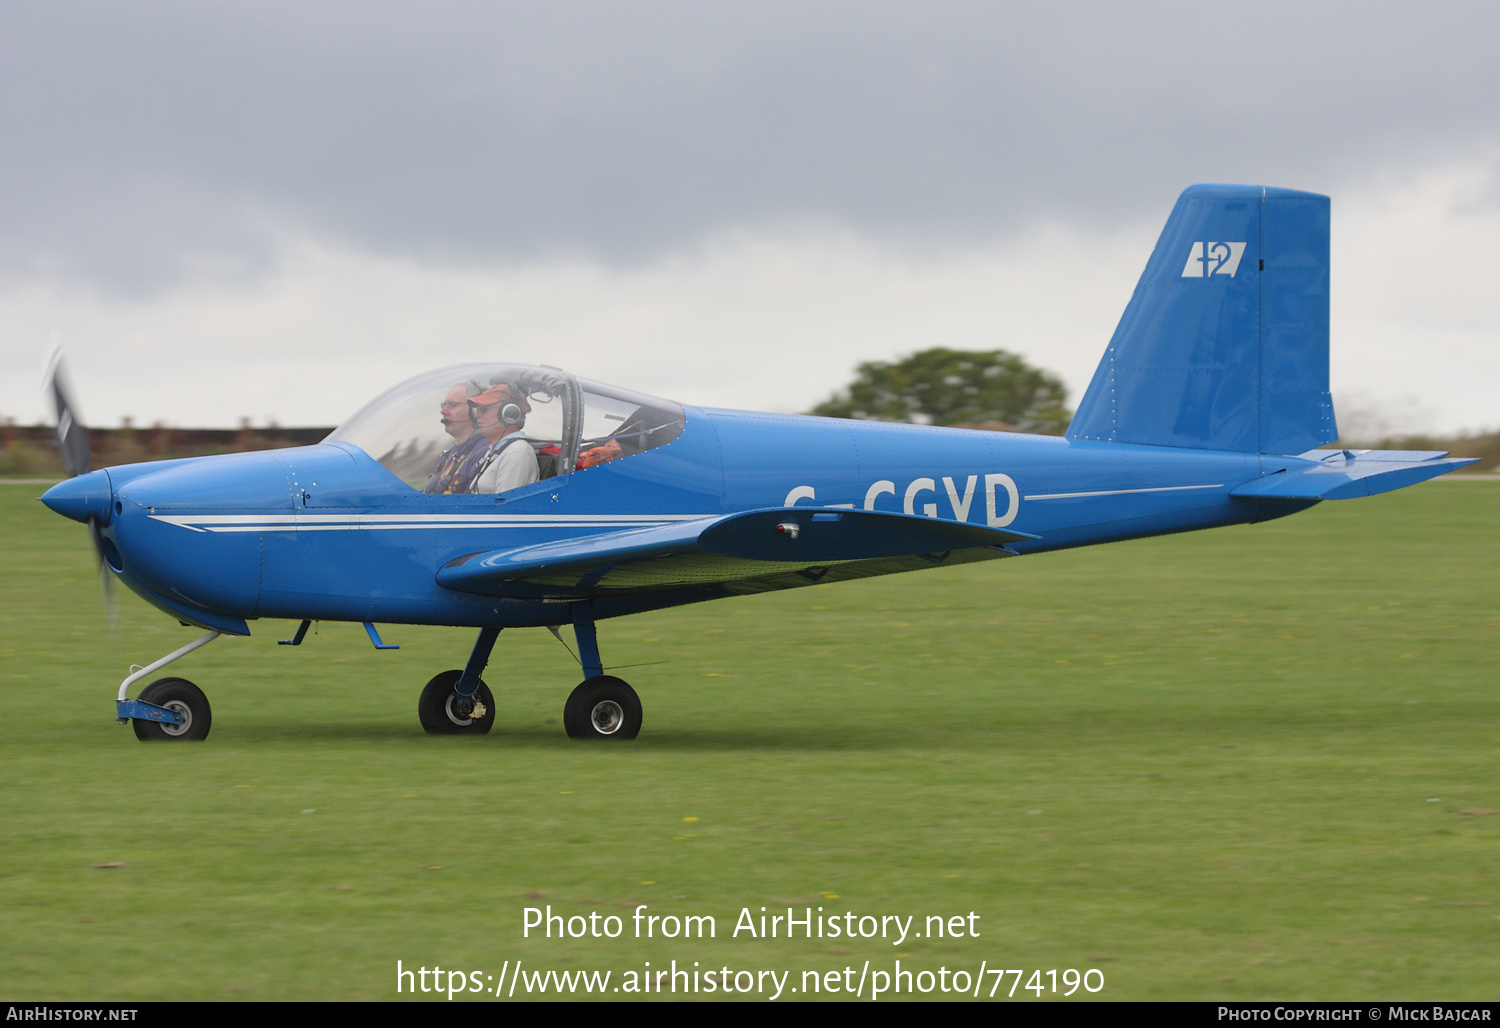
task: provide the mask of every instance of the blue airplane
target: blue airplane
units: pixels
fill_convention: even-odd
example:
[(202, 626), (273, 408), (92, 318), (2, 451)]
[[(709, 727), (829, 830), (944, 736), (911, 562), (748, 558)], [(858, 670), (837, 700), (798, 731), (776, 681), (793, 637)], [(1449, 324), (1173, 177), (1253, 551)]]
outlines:
[(481, 677), (502, 628), (572, 626), (584, 677), (564, 705), (564, 727), (571, 738), (633, 739), (642, 727), (642, 704), (629, 684), (605, 672), (594, 629), (598, 620), (700, 601), (1283, 517), (1325, 500), (1370, 495), (1415, 484), (1473, 462), (1436, 452), (1317, 449), (1338, 437), (1329, 390), (1329, 198), (1317, 194), (1246, 185), (1195, 185), (1181, 194), (1065, 437), (698, 408), (590, 381), (551, 367), (476, 362), (422, 374), (377, 397), (316, 446), (88, 469), (87, 440), (55, 378), (60, 442), (75, 475), (41, 497), (51, 510), (88, 524), (103, 565), (150, 604), (207, 634), (128, 677), (118, 690), (117, 717), (144, 740), (202, 740), (211, 728), (210, 704), (196, 685), (176, 677), (156, 680), (129, 699), (132, 684), (222, 634), (248, 635), (252, 619), (295, 619), (297, 646), (314, 620), (363, 623), (375, 647), (385, 647), (374, 623), (461, 626), (480, 630), (466, 667), (437, 674), (420, 693), (418, 716), (427, 733), (487, 733), (496, 717), (495, 697)]

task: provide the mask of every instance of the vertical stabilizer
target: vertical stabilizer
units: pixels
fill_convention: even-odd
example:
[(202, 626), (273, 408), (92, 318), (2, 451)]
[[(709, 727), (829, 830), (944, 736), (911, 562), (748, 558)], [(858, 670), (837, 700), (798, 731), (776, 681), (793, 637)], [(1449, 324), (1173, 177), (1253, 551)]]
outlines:
[(1338, 438), (1329, 389), (1329, 199), (1318, 194), (1243, 185), (1194, 185), (1179, 198), (1066, 435), (1073, 438), (1260, 453), (1296, 454)]

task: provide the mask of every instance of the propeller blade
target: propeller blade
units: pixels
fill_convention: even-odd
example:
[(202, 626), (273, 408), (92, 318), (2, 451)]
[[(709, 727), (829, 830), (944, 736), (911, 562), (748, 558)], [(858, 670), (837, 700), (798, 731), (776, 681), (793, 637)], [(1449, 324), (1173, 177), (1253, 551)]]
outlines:
[(113, 627), (117, 621), (118, 607), (113, 573), (106, 563), (98, 519), (92, 516), (87, 520), (94, 547), (106, 613), (109, 625)]
[(68, 386), (61, 352), (57, 351), (49, 362), (46, 387), (54, 407), (56, 432), (60, 451), (69, 476), (74, 477), (91, 470), (91, 452), (87, 428), (79, 416)]
[[(79, 415), (68, 384), (61, 350), (55, 342), (46, 365), (45, 387), (54, 408), (56, 433), (60, 452), (68, 475), (73, 479), (90, 472), (92, 455), (87, 428)], [(118, 607), (113, 575), (105, 558), (98, 514), (90, 513), (87, 522), (96, 558), (107, 619), (112, 629), (116, 622)], [(89, 508), (85, 505), (75, 512), (64, 511), (75, 518)]]
[(112, 629), (118, 623), (118, 602), (114, 576), (108, 568), (101, 565), (100, 572), (100, 578), (107, 621), (108, 626)]

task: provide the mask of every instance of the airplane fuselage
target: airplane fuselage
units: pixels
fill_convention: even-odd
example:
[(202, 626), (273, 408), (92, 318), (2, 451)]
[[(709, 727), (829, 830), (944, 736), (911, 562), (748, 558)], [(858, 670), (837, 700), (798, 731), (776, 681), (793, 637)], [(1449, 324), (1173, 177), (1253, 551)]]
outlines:
[[(1009, 529), (1039, 537), (1007, 547), (1018, 554), (1266, 519), (1311, 506), (1311, 501), (1231, 499), (1235, 487), (1303, 460), (1293, 458), (773, 414), (687, 408), (685, 429), (675, 441), (647, 452), (495, 496), (428, 496), (402, 483), (361, 450), (345, 443), (118, 467), (105, 472), (114, 501), (102, 530), (111, 564), (129, 587), (182, 620), (239, 633), (255, 618), (513, 627), (566, 623), (566, 602), (522, 600), (457, 592), (435, 582), (434, 571), (467, 554), (778, 507), (885, 511)], [(603, 618), (734, 594), (731, 588), (686, 586), (675, 590), (629, 592), (594, 599), (595, 616)], [(964, 559), (1008, 556), (990, 549)]]

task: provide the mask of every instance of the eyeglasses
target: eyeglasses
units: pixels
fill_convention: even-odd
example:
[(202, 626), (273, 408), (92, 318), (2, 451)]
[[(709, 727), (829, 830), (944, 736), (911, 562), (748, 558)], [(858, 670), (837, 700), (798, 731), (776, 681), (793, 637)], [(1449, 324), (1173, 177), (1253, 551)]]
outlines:
[(460, 410), (465, 408), (469, 405), (465, 402), (459, 402), (443, 401), (440, 405), (440, 410)]

